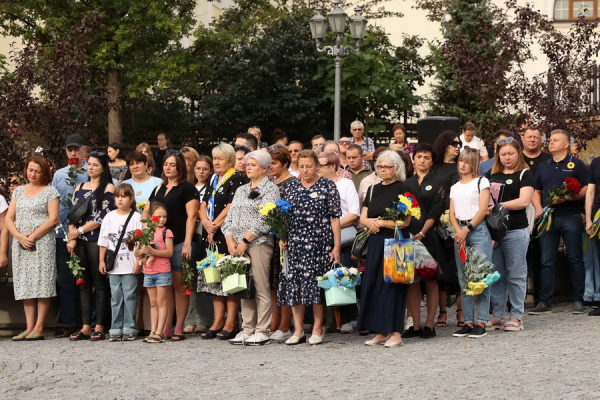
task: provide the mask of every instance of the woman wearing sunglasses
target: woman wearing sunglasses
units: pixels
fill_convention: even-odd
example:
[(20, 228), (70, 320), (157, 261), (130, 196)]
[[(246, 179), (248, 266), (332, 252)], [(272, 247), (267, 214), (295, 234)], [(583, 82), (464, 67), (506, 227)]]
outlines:
[[(69, 220), (69, 228), (67, 249), (71, 255), (75, 251), (81, 260), (81, 265), (84, 269), (84, 283), (78, 286), (80, 291), (80, 302), (83, 326), (81, 330), (71, 335), (70, 339), (74, 341), (81, 340), (105, 340), (104, 327), (110, 316), (109, 306), (110, 290), (106, 276), (99, 271), (99, 249), (97, 244), (101, 223), (107, 213), (115, 208), (114, 202), (112, 178), (108, 162), (108, 158), (105, 153), (92, 152), (88, 160), (88, 171), (89, 181), (77, 187), (74, 194), (74, 206), (90, 197), (85, 215), (78, 221)], [(96, 324), (93, 332), (91, 326), (93, 305), (91, 300), (95, 295)], [(94, 288), (94, 294), (92, 294), (92, 284)]]
[[(499, 280), (491, 286), (491, 304), (493, 315), (487, 325), (488, 329), (514, 331), (523, 330), (522, 320), (527, 288), (527, 266), (526, 257), (530, 235), (526, 209), (530, 203), (534, 192), (534, 177), (524, 160), (521, 147), (507, 130), (508, 136), (497, 140), (493, 167), (489, 174), (492, 194), (496, 201), (508, 209), (510, 225), (507, 234), (493, 251), (493, 264), (501, 276)], [(511, 305), (509, 321), (504, 322), (504, 313), (508, 299)]]

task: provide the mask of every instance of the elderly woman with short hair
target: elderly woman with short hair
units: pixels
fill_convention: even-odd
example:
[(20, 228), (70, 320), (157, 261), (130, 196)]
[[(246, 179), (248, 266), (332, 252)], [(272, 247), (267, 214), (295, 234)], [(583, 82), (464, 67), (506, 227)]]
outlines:
[[(228, 249), (225, 237), (221, 228), (230, 209), (236, 191), (246, 183), (241, 175), (235, 171), (235, 149), (227, 143), (221, 143), (212, 150), (214, 174), (211, 179), (201, 204), (200, 217), (203, 225), (202, 244), (206, 248), (211, 244), (216, 244), (218, 253), (227, 255)], [(222, 340), (227, 340), (235, 337), (235, 332), (238, 327), (238, 314), (239, 300), (222, 291), (220, 284), (210, 284), (205, 281), (204, 274), (199, 274), (198, 283), (198, 292), (208, 293), (213, 296), (214, 320), (208, 331), (202, 334), (202, 339), (209, 339), (218, 338)], [(227, 320), (224, 319), (227, 311)]]
[(263, 345), (269, 342), (269, 326), (272, 313), (269, 280), (270, 262), (273, 251), (273, 238), (270, 234), (270, 228), (264, 221), (259, 211), (259, 206), (266, 203), (279, 201), (280, 197), (278, 188), (267, 176), (271, 163), (271, 157), (268, 152), (258, 150), (247, 154), (244, 158), (249, 183), (242, 186), (236, 191), (224, 224), (222, 230), (226, 238), (229, 253), (234, 256), (241, 256), (249, 254), (251, 262), (251, 274), (253, 278), (256, 290), (255, 299), (242, 299), (242, 325), (243, 329), (234, 339), (230, 340), (231, 344)]
[(397, 222), (405, 238), (409, 237), (408, 227), (411, 217), (406, 217), (403, 222), (379, 219), (385, 214), (385, 208), (389, 207), (391, 202), (397, 200), (399, 195), (409, 191), (405, 183), (405, 168), (401, 158), (397, 153), (388, 150), (382, 153), (377, 160), (376, 167), (382, 182), (372, 186), (368, 190), (364, 201), (360, 221), (362, 225), (369, 229), (370, 234), (368, 238), (366, 263), (362, 278), (361, 304), (357, 327), (359, 331), (374, 331), (379, 332), (374, 338), (365, 342), (367, 346), (384, 345), (388, 347), (397, 347), (402, 345), (401, 335), (403, 330), (407, 293), (407, 285), (386, 283), (383, 276), (384, 250), (384, 243), (386, 239), (393, 238)]
[(329, 268), (332, 262), (340, 262), (341, 240), (340, 220), (341, 216), (340, 198), (337, 188), (333, 182), (318, 175), (319, 160), (312, 150), (305, 150), (298, 156), (298, 163), (301, 179), (289, 182), (285, 188), (283, 199), (291, 204), (288, 244), (289, 254), (289, 268), (286, 276), (282, 271), (279, 288), (278, 305), (292, 306), (295, 330), (293, 335), (285, 343), (290, 345), (307, 342), (303, 330), (304, 313), (307, 305), (313, 305), (314, 321), (312, 335), (308, 341), (311, 344), (322, 344), (324, 333), (323, 327), (324, 313), (321, 292), (317, 285), (316, 277), (324, 274)]

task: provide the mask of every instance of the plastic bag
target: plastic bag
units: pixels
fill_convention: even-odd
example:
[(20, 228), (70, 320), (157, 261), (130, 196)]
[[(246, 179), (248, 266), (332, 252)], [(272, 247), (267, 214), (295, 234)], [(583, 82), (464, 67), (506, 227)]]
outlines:
[(421, 279), (426, 280), (435, 278), (440, 272), (439, 266), (435, 259), (431, 256), (426, 247), (419, 241), (413, 241), (414, 255), (414, 263), (417, 276)]

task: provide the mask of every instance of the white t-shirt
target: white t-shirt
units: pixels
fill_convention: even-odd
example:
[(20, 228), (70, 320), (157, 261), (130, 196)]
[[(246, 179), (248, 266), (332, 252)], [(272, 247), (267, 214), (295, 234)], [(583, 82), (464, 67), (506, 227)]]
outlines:
[(488, 152), (486, 147), (484, 141), (476, 136), (473, 136), (473, 138), (471, 142), (466, 142), (462, 133), (460, 137), (461, 142), (462, 140), (463, 146), (460, 151), (464, 150), (465, 147), (474, 148), (478, 149), (480, 156), (488, 156)]
[(4, 213), (8, 208), (8, 204), (4, 196), (0, 195), (0, 214)]
[(479, 190), (490, 188), (490, 184), (487, 178), (481, 177), (478, 191), (478, 182), (480, 178), (479, 177), (466, 184), (458, 182), (451, 187), (450, 193), (450, 197), (453, 201), (455, 217), (460, 220), (471, 220), (476, 215), (479, 210)]
[(341, 202), (342, 218), (349, 214), (354, 214), (360, 217), (360, 208), (358, 194), (354, 185), (352, 181), (346, 178), (342, 178), (337, 182), (335, 182), (339, 193)]
[(288, 170), (294, 177), (298, 178), (299, 174), (300, 176), (300, 172), (299, 170), (297, 171), (293, 170), (290, 166), (288, 169)]
[[(135, 257), (134, 252), (129, 250), (125, 242), (127, 238), (131, 235), (138, 229), (142, 229), (141, 216), (138, 212), (135, 212), (129, 222), (119, 250), (116, 259), (114, 269), (109, 274), (121, 275), (124, 274), (132, 274), (135, 261)], [(98, 241), (98, 245), (114, 251), (125, 223), (129, 215), (119, 215), (116, 209), (108, 213), (104, 218), (101, 225)]]

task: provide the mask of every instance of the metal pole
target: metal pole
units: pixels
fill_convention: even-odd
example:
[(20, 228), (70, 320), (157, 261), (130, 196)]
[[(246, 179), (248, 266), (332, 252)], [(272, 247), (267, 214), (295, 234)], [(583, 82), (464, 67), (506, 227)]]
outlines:
[(339, 55), (335, 57), (335, 89), (334, 112), (334, 139), (336, 142), (340, 140), (341, 108), (341, 63), (342, 59)]

